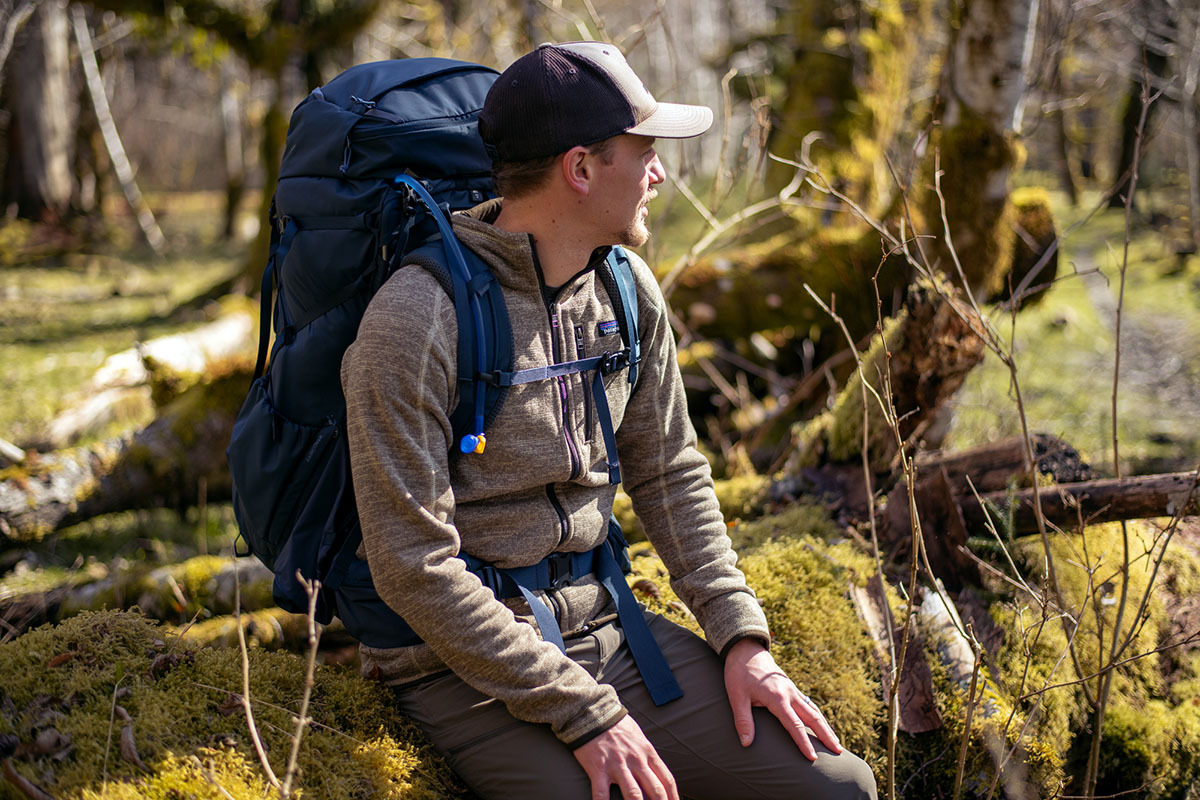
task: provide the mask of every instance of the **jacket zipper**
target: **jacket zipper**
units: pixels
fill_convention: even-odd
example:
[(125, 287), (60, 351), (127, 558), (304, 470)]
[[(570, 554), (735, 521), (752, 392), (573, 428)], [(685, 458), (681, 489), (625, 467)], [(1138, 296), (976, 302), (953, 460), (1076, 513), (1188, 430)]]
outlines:
[[(559, 376), (555, 379), (558, 385), (562, 409), (563, 425), (563, 431), (570, 458), (571, 469), (569, 479), (574, 479), (579, 475), (581, 460), (575, 443), (571, 434), (571, 424), (569, 408), (569, 399), (566, 380), (564, 376)], [(548, 309), (550, 318), (553, 363), (560, 363), (560, 352), (558, 339), (559, 321), (558, 312), (556, 308), (551, 305)]]
[[(587, 376), (581, 372), (579, 376), (584, 403), (584, 423), (583, 428), (586, 441), (590, 443), (594, 438), (591, 393), (589, 389)], [(577, 360), (583, 360), (585, 356), (583, 337), (583, 330), (581, 325), (576, 325), (574, 329)]]
[(565, 542), (569, 534), (569, 520), (557, 497), (553, 483), (547, 483), (546, 488), (547, 496), (552, 506), (558, 517), (560, 529), (560, 536), (558, 546), (562, 546)]

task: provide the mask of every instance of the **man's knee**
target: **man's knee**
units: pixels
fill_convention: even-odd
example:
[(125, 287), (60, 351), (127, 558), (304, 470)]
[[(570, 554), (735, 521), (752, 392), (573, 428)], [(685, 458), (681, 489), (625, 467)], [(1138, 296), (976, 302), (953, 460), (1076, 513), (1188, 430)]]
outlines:
[(872, 770), (866, 762), (848, 751), (844, 751), (840, 754), (821, 753), (814, 765), (820, 777), (801, 794), (806, 800), (876, 800), (877, 794), (876, 781)]

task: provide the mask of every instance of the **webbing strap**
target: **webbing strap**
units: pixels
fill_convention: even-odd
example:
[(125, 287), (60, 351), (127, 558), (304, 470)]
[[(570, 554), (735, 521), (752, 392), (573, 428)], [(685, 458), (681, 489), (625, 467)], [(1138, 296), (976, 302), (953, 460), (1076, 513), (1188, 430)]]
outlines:
[(621, 628), (652, 699), (659, 707), (683, 694), (628, 585), (614, 555), (612, 537), (586, 553), (555, 553), (532, 566), (504, 569), (495, 567), (460, 553), (470, 570), (499, 598), (516, 597), (519, 593), (527, 601), (544, 640), (553, 644), (565, 653), (565, 646), (557, 620), (546, 604), (535, 595), (533, 591), (556, 588), (571, 580), (595, 573), (613, 601)]
[(602, 371), (597, 370), (592, 383), (592, 392), (606, 452), (605, 457), (610, 485), (616, 486), (621, 483), (622, 478), (617, 447), (610, 409), (604, 384)]
[(526, 369), (512, 372), (499, 371), (483, 376), (485, 380), (489, 380), (498, 386), (503, 387), (532, 383), (586, 371), (597, 368), (607, 356), (596, 356), (578, 360), (552, 364), (546, 366)]
[(682, 696), (683, 692), (675, 678), (636, 601), (616, 561), (608, 540), (598, 548), (597, 574), (616, 606), (619, 621), (632, 655), (653, 702), (658, 707)]
[(271, 252), (263, 276), (260, 292), (260, 325), (259, 348), (254, 375), (255, 380), (262, 376), (266, 363), (272, 319), (274, 274), (276, 269), (276, 265), (284, 262), (298, 228), (294, 220), (288, 219), (282, 234), (277, 233), (273, 227)]

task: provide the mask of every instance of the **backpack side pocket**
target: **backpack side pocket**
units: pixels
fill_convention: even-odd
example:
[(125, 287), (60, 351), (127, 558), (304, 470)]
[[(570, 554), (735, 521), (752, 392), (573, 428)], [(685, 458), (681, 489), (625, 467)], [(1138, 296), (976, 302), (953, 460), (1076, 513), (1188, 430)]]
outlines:
[(226, 453), (234, 484), (234, 510), (241, 532), (252, 552), (270, 568), (274, 568), (277, 556), (292, 533), (291, 527), (311, 491), (313, 483), (320, 475), (331, 446), (340, 435), (338, 422), (331, 418), (321, 425), (303, 425), (288, 419), (277, 411), (270, 399), (268, 375), (255, 381), (235, 423), (232, 438)]

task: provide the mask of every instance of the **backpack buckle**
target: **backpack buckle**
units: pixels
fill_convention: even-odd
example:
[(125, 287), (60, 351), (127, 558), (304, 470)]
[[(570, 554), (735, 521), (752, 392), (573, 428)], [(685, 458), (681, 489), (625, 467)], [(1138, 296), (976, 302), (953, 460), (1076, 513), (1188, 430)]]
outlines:
[(604, 356), (599, 363), (599, 369), (602, 375), (608, 376), (629, 366), (629, 353), (628, 348), (617, 352), (610, 353)]
[(571, 571), (572, 553), (553, 553), (545, 558), (550, 582), (549, 589), (557, 589), (569, 583), (573, 578)]

